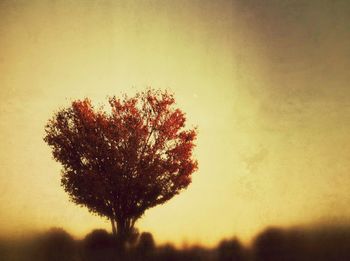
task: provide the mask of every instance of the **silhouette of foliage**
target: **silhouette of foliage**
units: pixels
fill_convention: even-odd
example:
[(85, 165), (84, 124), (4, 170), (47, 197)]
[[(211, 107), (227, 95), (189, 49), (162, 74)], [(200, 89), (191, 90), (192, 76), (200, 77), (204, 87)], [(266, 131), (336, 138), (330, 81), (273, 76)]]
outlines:
[(143, 232), (140, 236), (137, 246), (136, 246), (134, 258), (136, 260), (150, 260), (154, 253), (156, 246), (155, 247), (155, 242), (151, 233), (145, 232)]
[(91, 261), (176, 261), (192, 260), (211, 261), (231, 260), (256, 261), (264, 260), (295, 261), (307, 261), (311, 260), (324, 261), (350, 261), (350, 226), (338, 227), (331, 227), (324, 227), (291, 229), (269, 228), (258, 235), (250, 248), (243, 247), (237, 239), (221, 241), (216, 248), (207, 248), (200, 246), (195, 246), (178, 249), (170, 244), (160, 246), (156, 246), (151, 233), (142, 233), (136, 245), (129, 247), (123, 256), (119, 256), (113, 243), (117, 239), (104, 230), (95, 230), (90, 233), (82, 240), (73, 240), (71, 236), (61, 229), (51, 230), (44, 234), (10, 240), (0, 239), (0, 260), (30, 261), (35, 260), (41, 261), (62, 260)]
[(139, 240), (137, 248), (140, 250), (138, 251), (146, 252), (150, 252), (154, 251), (155, 247), (155, 243), (152, 234), (147, 232), (143, 232), (140, 237)]
[(244, 252), (242, 247), (240, 243), (237, 239), (234, 239), (230, 240), (222, 240), (218, 246), (218, 260), (221, 261), (241, 261), (245, 260), (244, 256)]
[(39, 246), (37, 254), (37, 260), (50, 260), (54, 261), (69, 260), (75, 260), (76, 256), (76, 247), (74, 239), (64, 230), (60, 228), (53, 228), (39, 238)]
[(157, 253), (156, 260), (165, 260), (174, 261), (179, 260), (179, 255), (177, 250), (170, 244), (166, 244), (158, 249)]
[(117, 259), (117, 255), (114, 242), (116, 240), (106, 230), (102, 229), (96, 229), (91, 232), (84, 238), (83, 243), (83, 260), (87, 261), (106, 260), (113, 260)]
[(107, 248), (113, 245), (113, 239), (107, 231), (103, 229), (98, 229), (94, 230), (88, 234), (86, 236), (84, 239), (84, 247), (89, 250), (93, 250), (98, 249)]
[(196, 129), (185, 130), (186, 115), (179, 109), (174, 108), (175, 102), (173, 95), (168, 93), (149, 89), (130, 98), (125, 95), (122, 100), (115, 97), (109, 98), (112, 113), (108, 113), (101, 108), (96, 110), (89, 99), (73, 101), (70, 107), (59, 110), (47, 124), (45, 128), (46, 134), (44, 140), (52, 149), (54, 159), (63, 164), (61, 183), (73, 202), (79, 205), (85, 206), (92, 212), (111, 220), (113, 233), (117, 236), (118, 241), (125, 243), (132, 234), (134, 225), (147, 209), (163, 203), (170, 199), (191, 183), (191, 175), (197, 168), (197, 161), (191, 158), (196, 136)]
[(306, 238), (308, 243), (306, 249), (307, 251), (305, 256), (309, 257), (304, 260), (318, 260), (322, 261), (331, 260), (344, 261), (350, 260), (350, 227), (343, 226), (333, 227), (326, 227), (313, 228), (308, 234)]
[(350, 237), (350, 232), (349, 228), (345, 228), (341, 229), (334, 227), (329, 228), (325, 227), (315, 229), (306, 229), (302, 230), (298, 229), (287, 230), (283, 230), (275, 228), (270, 228), (266, 230), (257, 237), (254, 244), (255, 260), (259, 261), (262, 260), (279, 260), (292, 261), (296, 260), (300, 261), (307, 260), (317, 260), (321, 261), (325, 260), (350, 260), (350, 253), (349, 249)]

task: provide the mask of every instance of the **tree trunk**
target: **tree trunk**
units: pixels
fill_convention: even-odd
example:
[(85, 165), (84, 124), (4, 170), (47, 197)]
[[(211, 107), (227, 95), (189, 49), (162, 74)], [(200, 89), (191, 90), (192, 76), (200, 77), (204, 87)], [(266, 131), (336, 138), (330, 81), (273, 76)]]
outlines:
[(126, 222), (123, 220), (117, 220), (117, 237), (118, 241), (119, 241), (124, 245), (125, 245), (127, 238), (127, 231)]
[(129, 219), (121, 220), (123, 219), (119, 220), (116, 220), (117, 226), (117, 235), (116, 240), (117, 238), (117, 245), (120, 252), (121, 250), (121, 253), (124, 253), (126, 249), (126, 246), (128, 242), (132, 235), (133, 229), (133, 224)]
[(117, 219), (110, 218), (111, 222), (113, 235), (116, 241), (116, 250), (119, 258), (123, 260), (126, 254), (127, 243), (132, 243), (133, 236), (133, 229), (135, 221), (134, 219), (121, 219), (115, 218)]
[(117, 236), (117, 232), (115, 224), (115, 222), (111, 217), (110, 221), (111, 219), (112, 231), (114, 238), (118, 237)]

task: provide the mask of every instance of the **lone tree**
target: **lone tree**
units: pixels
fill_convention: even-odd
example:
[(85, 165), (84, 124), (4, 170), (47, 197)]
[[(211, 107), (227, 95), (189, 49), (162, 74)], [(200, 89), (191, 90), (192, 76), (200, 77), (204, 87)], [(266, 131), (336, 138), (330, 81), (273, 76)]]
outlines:
[(195, 129), (185, 129), (185, 114), (179, 109), (174, 108), (175, 101), (173, 95), (165, 92), (150, 89), (130, 97), (124, 95), (122, 99), (114, 97), (108, 99), (112, 112), (105, 112), (102, 107), (96, 110), (89, 99), (73, 101), (70, 107), (57, 111), (44, 128), (46, 133), (44, 140), (52, 149), (54, 159), (63, 165), (61, 180), (61, 184), (74, 203), (87, 207), (90, 212), (106, 217), (111, 221), (113, 233), (123, 246), (132, 233), (135, 222), (142, 216), (146, 209), (162, 204), (187, 187), (191, 181), (191, 175), (197, 168), (197, 161), (192, 158), (192, 152), (197, 133)]

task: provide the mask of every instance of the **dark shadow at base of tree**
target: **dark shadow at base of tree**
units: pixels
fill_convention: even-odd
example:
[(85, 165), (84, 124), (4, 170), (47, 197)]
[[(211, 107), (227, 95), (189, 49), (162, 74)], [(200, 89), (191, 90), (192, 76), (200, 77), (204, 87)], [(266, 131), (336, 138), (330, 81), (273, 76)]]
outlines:
[(53, 261), (63, 260), (74, 261), (111, 261), (115, 260), (130, 261), (159, 261), (163, 260), (170, 261), (186, 260), (193, 261), (291, 261), (317, 260), (322, 261), (334, 260), (341, 261), (350, 260), (350, 226), (345, 227), (326, 227), (295, 229), (268, 228), (257, 236), (250, 247), (243, 246), (237, 238), (222, 241), (214, 248), (207, 248), (200, 246), (195, 246), (178, 249), (171, 244), (156, 246), (152, 234), (148, 233), (141, 233), (135, 241), (129, 244), (125, 252), (118, 251), (114, 237), (106, 231), (101, 229), (92, 231), (83, 240), (76, 240), (62, 229), (56, 228), (42, 234), (29, 237), (25, 239), (9, 240), (0, 240), (0, 260), (6, 260), (24, 261), (31, 260), (44, 261), (48, 260)]

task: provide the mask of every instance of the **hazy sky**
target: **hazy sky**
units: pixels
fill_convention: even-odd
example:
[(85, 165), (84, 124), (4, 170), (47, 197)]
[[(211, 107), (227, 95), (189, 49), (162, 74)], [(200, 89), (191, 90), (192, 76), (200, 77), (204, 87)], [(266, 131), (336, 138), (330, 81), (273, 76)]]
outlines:
[(58, 226), (81, 238), (95, 227), (110, 229), (110, 223), (69, 202), (68, 197), (60, 186), (60, 165), (52, 160), (50, 148), (43, 142), (44, 126), (53, 113), (74, 99), (88, 97), (97, 103), (105, 101), (108, 95), (132, 94), (149, 86), (173, 90), (179, 107), (187, 113), (189, 126), (198, 125), (199, 133), (195, 156), (199, 162), (199, 170), (193, 175), (193, 182), (188, 189), (165, 204), (148, 210), (136, 226), (142, 231), (151, 231), (158, 242), (215, 244), (218, 240), (235, 235), (246, 241), (267, 225), (287, 226), (329, 220), (350, 219), (350, 86), (350, 1), (312, 0), (280, 1), (276, 0), (196, 1), (53, 1), (1, 0), (0, 5), (0, 205), (0, 234), (11, 235)]

